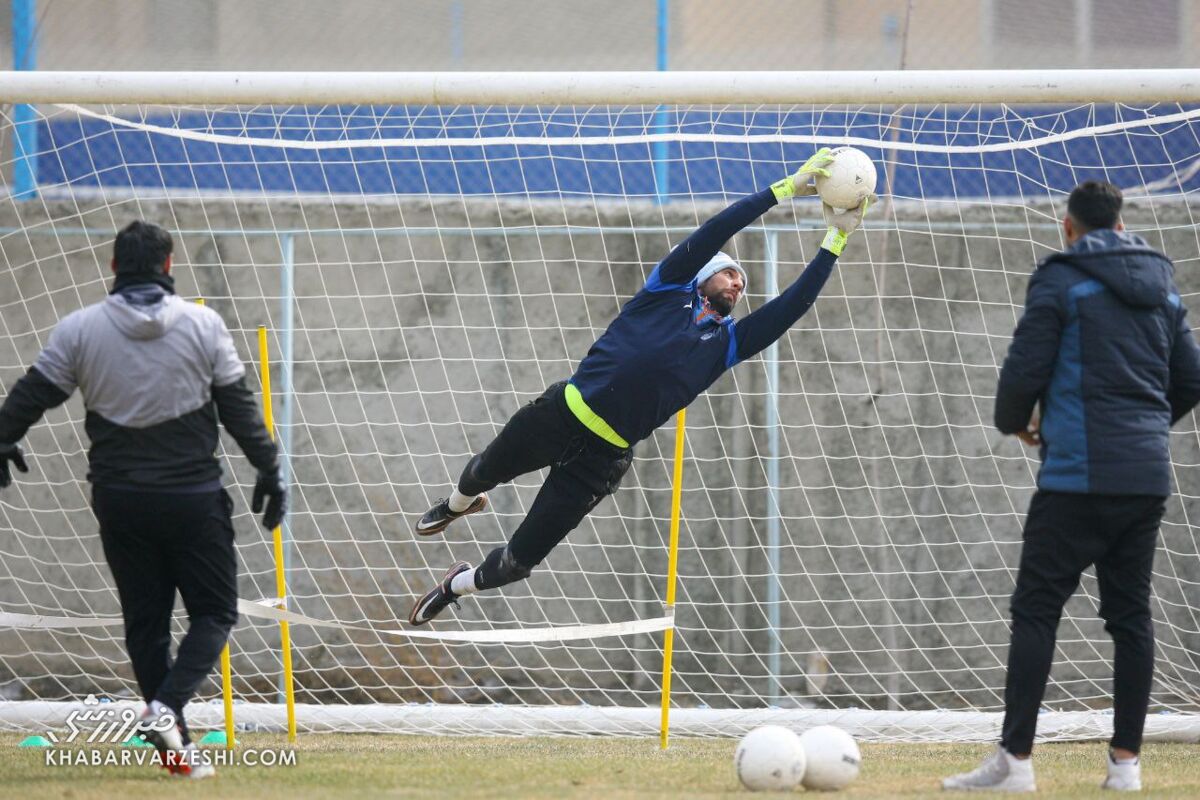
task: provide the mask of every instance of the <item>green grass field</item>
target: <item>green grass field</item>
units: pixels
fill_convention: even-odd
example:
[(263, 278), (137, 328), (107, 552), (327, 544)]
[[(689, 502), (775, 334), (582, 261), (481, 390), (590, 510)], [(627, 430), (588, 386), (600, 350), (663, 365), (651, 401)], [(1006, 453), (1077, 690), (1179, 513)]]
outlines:
[[(306, 735), (296, 748), (296, 766), (270, 768), (241, 766), (222, 768), (214, 780), (195, 782), (172, 777), (153, 767), (45, 766), (44, 750), (16, 747), (22, 736), (0, 733), (0, 798), (84, 800), (139, 796), (271, 800), (322, 798), (564, 798), (746, 797), (732, 771), (733, 740), (677, 739), (664, 754), (654, 740), (610, 739), (427, 738), (386, 735)], [(938, 790), (940, 777), (975, 765), (988, 748), (981, 745), (868, 745), (863, 745), (863, 771), (858, 781), (836, 796), (859, 798), (952, 798), (958, 796)], [(1103, 774), (1103, 743), (1043, 745), (1036, 751), (1036, 772), (1041, 795), (1075, 798), (1096, 797)], [(1200, 798), (1200, 745), (1148, 745), (1143, 755), (1145, 795), (1155, 797)], [(285, 744), (282, 736), (246, 733), (241, 747), (278, 748)]]

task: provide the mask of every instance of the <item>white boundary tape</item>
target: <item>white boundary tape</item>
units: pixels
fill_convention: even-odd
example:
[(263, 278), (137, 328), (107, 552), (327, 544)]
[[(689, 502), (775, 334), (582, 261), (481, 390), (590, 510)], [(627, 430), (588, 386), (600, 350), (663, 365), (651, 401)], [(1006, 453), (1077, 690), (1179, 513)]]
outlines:
[[(524, 643), (569, 641), (656, 632), (673, 627), (673, 611), (659, 618), (623, 622), (550, 627), (467, 631), (447, 631), (380, 628), (327, 621), (274, 607), (278, 599), (267, 599), (254, 602), (238, 599), (238, 611), (244, 616), (315, 627), (363, 631), (392, 636), (458, 642), (489, 643)], [(70, 629), (107, 627), (123, 625), (121, 617), (62, 617), (5, 612), (0, 612), (0, 628), (51, 629)]]
[[(308, 733), (349, 732), (439, 735), (576, 736), (604, 735), (658, 737), (662, 712), (655, 707), (411, 704), (320, 705), (297, 703), (296, 716), (300, 729)], [(755, 727), (770, 724), (787, 726), (798, 732), (816, 725), (836, 725), (863, 741), (941, 742), (996, 742), (1004, 714), (997, 712), (947, 711), (876, 711), (864, 709), (747, 709), (676, 708), (672, 710), (671, 731), (675, 736), (739, 737)], [(0, 729), (36, 732), (64, 729), (69, 712), (89, 708), (81, 701), (0, 701)], [(1111, 737), (1113, 714), (1098, 711), (1052, 712), (1038, 715), (1038, 741), (1099, 741)], [(1146, 741), (1200, 742), (1200, 714), (1151, 714), (1146, 718)], [(286, 730), (287, 714), (283, 704), (237, 703), (236, 718), (239, 730), (278, 732)], [(185, 711), (193, 730), (220, 729), (225, 721), (221, 702), (191, 702)], [(141, 702), (115, 701), (113, 709), (131, 708), (140, 713)]]
[(447, 641), (486, 643), (566, 641), (661, 631), (673, 627), (673, 613), (657, 618), (624, 622), (554, 627), (467, 631), (446, 631), (374, 628), (370, 626), (350, 625), (325, 621), (270, 606), (239, 600), (239, 612), (247, 616), (318, 627), (366, 631), (389, 635)]
[(862, 146), (897, 151), (960, 154), (1030, 150), (1075, 139), (1154, 126), (1187, 122), (1200, 116), (1200, 109), (1192, 109), (1159, 116), (1097, 125), (1056, 133), (1047, 132), (1038, 138), (976, 145), (946, 145), (882, 140), (848, 136), (797, 135), (780, 133), (750, 135), (676, 132), (602, 136), (528, 136), (397, 138), (319, 140), (296, 140), (208, 133), (203, 131), (173, 128), (135, 121), (69, 104), (62, 104), (64, 110), (136, 131), (161, 134), (175, 138), (209, 143), (312, 151), (375, 148), (471, 147), (531, 145), (551, 147), (558, 146), (615, 145), (663, 142), (753, 144), (758, 143), (783, 143)]

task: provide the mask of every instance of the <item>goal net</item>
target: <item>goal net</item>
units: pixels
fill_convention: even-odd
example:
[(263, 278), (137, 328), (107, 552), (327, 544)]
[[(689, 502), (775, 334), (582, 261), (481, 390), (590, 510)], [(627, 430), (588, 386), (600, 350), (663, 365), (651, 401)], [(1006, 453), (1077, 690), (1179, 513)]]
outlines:
[[(1174, 258), (1184, 303), (1195, 302), (1200, 244), (1191, 196), (1200, 184), (1200, 108), (1182, 104), (717, 106), (264, 104), (211, 106), (142, 105), (136, 95), (117, 105), (38, 104), (21, 130), (5, 107), (5, 174), (31, 168), (37, 179), (0, 200), (0, 390), (9, 391), (64, 315), (107, 294), (113, 232), (138, 217), (172, 231), (178, 294), (205, 301), (227, 321), (252, 377), (258, 375), (257, 327), (267, 327), (277, 435), (284, 447), (293, 505), (283, 534), (288, 611), (321, 623), (290, 628), (301, 730), (416, 730), (452, 733), (645, 733), (658, 730), (664, 627), (674, 624), (672, 731), (732, 736), (765, 721), (823, 719), (876, 739), (992, 739), (998, 727), (1020, 527), (1036, 476), (1036, 455), (991, 427), (994, 386), (1034, 263), (1062, 246), (1059, 225), (1068, 191), (1081, 179), (1110, 179), (1126, 192), (1125, 225)], [(670, 247), (724, 205), (787, 174), (819, 145), (862, 147), (879, 164), (881, 204), (850, 243), (816, 306), (771, 350), (729, 372), (687, 409), (676, 607), (666, 614), (673, 428), (640, 443), (630, 475), (525, 582), (468, 598), (415, 637), (405, 634), (408, 608), (456, 559), (476, 562), (513, 532), (544, 477), (532, 473), (492, 493), (489, 512), (456, 522), (444, 536), (418, 540), (411, 526), (520, 406), (566, 376)], [(25, 727), (88, 695), (135, 699), (115, 594), (89, 507), (82, 405), (77, 396), (34, 428), (25, 441), (31, 469), (0, 495), (0, 698), (0, 726)], [(1200, 709), (1200, 537), (1200, 439), (1190, 416), (1171, 433), (1175, 482), (1155, 567), (1153, 609), (1159, 647), (1149, 735), (1194, 734)], [(282, 680), (279, 625), (263, 610), (277, 599), (272, 541), (246, 509), (254, 474), (229, 439), (225, 441), (226, 482), (236, 501), (241, 596), (249, 605), (230, 641), (238, 723), (279, 725)], [(1105, 735), (1112, 647), (1096, 615), (1097, 585), (1089, 573), (1063, 615), (1041, 734), (1061, 738)], [(725, 248), (750, 274), (747, 313), (793, 281), (816, 252), (824, 227), (813, 199), (777, 206)], [(213, 676), (191, 717), (219, 726), (220, 677)]]

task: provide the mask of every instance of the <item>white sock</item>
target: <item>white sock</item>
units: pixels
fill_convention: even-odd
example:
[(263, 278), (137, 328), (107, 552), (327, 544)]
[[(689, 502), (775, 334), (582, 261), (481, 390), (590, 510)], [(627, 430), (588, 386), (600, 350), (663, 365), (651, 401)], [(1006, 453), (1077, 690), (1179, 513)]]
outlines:
[(477, 498), (477, 496), (465, 495), (458, 491), (457, 486), (452, 492), (448, 500), (449, 509), (457, 514), (467, 510), (470, 506)]
[(452, 580), (451, 585), (451, 591), (455, 594), (460, 596), (470, 594), (478, 591), (475, 582), (475, 576), (476, 568), (472, 568), (456, 575)]

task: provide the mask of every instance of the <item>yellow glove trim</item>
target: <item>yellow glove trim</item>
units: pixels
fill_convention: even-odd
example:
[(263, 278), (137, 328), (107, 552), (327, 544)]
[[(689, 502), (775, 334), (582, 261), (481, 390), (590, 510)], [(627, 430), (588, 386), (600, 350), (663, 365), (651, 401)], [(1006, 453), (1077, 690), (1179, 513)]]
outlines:
[(844, 248), (848, 238), (847, 234), (835, 226), (830, 226), (822, 242), (821, 247), (827, 250), (836, 256), (840, 256)]
[(772, 184), (770, 187), (777, 201), (782, 201), (790, 198), (795, 195), (795, 188), (791, 175)]

